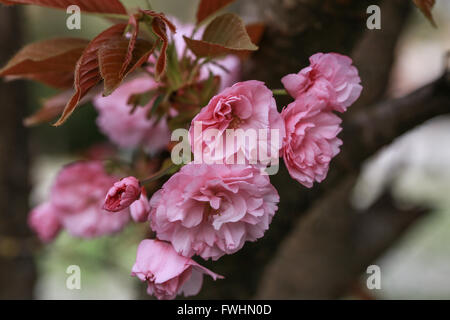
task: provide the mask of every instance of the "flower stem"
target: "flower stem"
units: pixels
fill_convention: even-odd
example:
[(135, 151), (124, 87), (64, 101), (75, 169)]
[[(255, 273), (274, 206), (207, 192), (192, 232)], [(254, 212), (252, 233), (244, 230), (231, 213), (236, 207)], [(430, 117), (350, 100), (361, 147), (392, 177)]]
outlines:
[(177, 165), (173, 164), (166, 168), (164, 168), (162, 169), (153, 175), (148, 178), (144, 180), (140, 181), (141, 185), (146, 185), (151, 183), (159, 179), (168, 174), (172, 173), (172, 172), (177, 170), (180, 167)]
[(274, 95), (288, 95), (287, 91), (284, 89), (273, 89), (272, 91)]

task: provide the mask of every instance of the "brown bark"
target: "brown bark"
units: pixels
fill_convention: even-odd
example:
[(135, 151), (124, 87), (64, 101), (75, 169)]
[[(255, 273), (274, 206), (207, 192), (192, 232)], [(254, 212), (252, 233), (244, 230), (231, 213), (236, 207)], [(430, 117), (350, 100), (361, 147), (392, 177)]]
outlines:
[(348, 113), (351, 113), (374, 104), (384, 97), (388, 85), (392, 67), (395, 61), (396, 47), (398, 40), (401, 35), (412, 7), (410, 1), (384, 1), (380, 4), (381, 14), (381, 30), (366, 30), (363, 36), (359, 41), (352, 54), (355, 66), (357, 67), (363, 84), (365, 89), (355, 104), (350, 108)]
[[(30, 233), (27, 223), (29, 185), (28, 174), (29, 161), (28, 156), (27, 133), (21, 122), (26, 113), (27, 97), (25, 84), (21, 82), (0, 82), (1, 111), (0, 122), (0, 299), (27, 299), (32, 298), (36, 272), (31, 250)], [(16, 7), (8, 7), (0, 6), (0, 64), (4, 65), (9, 58), (21, 47), (23, 19), (21, 19), (20, 9)]]
[(337, 185), (334, 190), (321, 197), (302, 219), (297, 224), (295, 228), (284, 241), (278, 250), (274, 258), (267, 268), (258, 291), (256, 298), (263, 299), (328, 299), (339, 298), (349, 291), (358, 278), (376, 258), (401, 236), (408, 226), (424, 214), (427, 210), (415, 208), (407, 210), (399, 210), (389, 196), (384, 196), (371, 208), (363, 212), (358, 211), (352, 208), (348, 197), (355, 183), (355, 177), (349, 177)]

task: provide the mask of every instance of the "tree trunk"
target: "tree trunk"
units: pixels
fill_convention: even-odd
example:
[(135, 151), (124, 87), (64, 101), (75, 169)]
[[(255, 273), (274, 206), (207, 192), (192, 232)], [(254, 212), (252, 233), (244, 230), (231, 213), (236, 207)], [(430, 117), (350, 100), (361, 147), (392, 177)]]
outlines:
[[(29, 165), (27, 132), (22, 124), (22, 120), (25, 116), (27, 103), (27, 93), (25, 84), (21, 81), (15, 82), (0, 82), (1, 111), (0, 122), (0, 299), (32, 299), (36, 274), (32, 251), (33, 243), (30, 237), (30, 231), (27, 224), (29, 185)], [(0, 5), (0, 62), (3, 66), (13, 54), (21, 48), (24, 22), (21, 16), (21, 9), (17, 7), (6, 7)]]

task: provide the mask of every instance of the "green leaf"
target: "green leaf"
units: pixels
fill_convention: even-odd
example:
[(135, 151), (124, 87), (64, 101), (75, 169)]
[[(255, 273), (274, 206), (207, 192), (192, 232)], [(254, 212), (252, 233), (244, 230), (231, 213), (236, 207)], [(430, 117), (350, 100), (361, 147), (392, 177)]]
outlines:
[(134, 110), (137, 106), (143, 107), (147, 106), (150, 102), (153, 97), (154, 99), (155, 93), (156, 95), (157, 90), (151, 90), (144, 93), (134, 94), (130, 96), (127, 102), (127, 104), (132, 106)]
[(150, 112), (151, 115), (153, 115), (157, 112), (156, 111), (160, 105), (163, 101), (165, 97), (165, 95), (163, 94), (159, 95), (158, 95), (154, 102)]

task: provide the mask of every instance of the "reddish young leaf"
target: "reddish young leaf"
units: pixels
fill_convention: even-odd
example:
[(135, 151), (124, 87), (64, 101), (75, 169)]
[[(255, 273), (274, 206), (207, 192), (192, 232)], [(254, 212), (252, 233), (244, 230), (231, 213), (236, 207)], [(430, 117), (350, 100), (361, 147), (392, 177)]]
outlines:
[(9, 61), (5, 67), (0, 70), (0, 77), (6, 77), (10, 79), (15, 79), (24, 78), (39, 81), (57, 88), (64, 88), (71, 87), (73, 83), (73, 73), (77, 62), (89, 42), (88, 40), (75, 38), (60, 38), (37, 42), (26, 46), (22, 49)]
[(131, 53), (131, 59), (123, 72), (122, 68), (129, 52), (129, 43), (132, 41), (122, 37), (115, 37), (117, 38), (112, 38), (101, 47), (98, 52), (100, 72), (102, 77), (104, 80), (104, 96), (110, 95), (121, 83), (125, 77), (146, 62), (154, 49), (154, 45), (149, 41), (138, 39), (134, 41), (133, 51)]
[(60, 115), (64, 108), (64, 105), (60, 106), (56, 106), (44, 107), (40, 109), (32, 115), (24, 119), (23, 124), (24, 126), (29, 127), (35, 126), (39, 124), (44, 123), (51, 121), (57, 117), (59, 115)]
[(139, 47), (137, 52), (136, 49), (136, 43), (139, 32), (139, 23), (137, 20), (135, 15), (131, 15), (128, 24), (131, 29), (131, 35), (129, 39), (125, 38), (120, 35), (105, 42), (99, 50), (98, 53), (100, 72), (104, 81), (104, 90), (103, 95), (106, 96), (110, 95), (120, 84), (127, 74), (133, 71), (144, 63), (148, 58), (151, 53), (152, 44), (146, 41), (139, 40)]
[[(62, 113), (67, 102), (73, 94), (74, 89), (69, 89), (44, 100), (40, 109), (32, 115), (23, 120), (24, 125), (28, 127), (37, 125), (43, 123), (49, 122), (53, 120)], [(97, 86), (91, 90), (84, 98), (80, 100), (80, 104), (88, 103), (92, 98), (101, 92), (101, 87)]]
[(171, 32), (176, 33), (176, 29), (175, 25), (171, 23), (163, 13), (157, 13), (153, 11), (149, 10), (139, 10), (144, 14), (153, 18), (152, 22), (152, 29), (158, 38), (162, 43), (160, 53), (156, 64), (155, 73), (156, 78), (159, 78), (164, 72), (166, 67), (167, 61), (167, 50), (169, 42), (167, 34), (167, 26)]
[[(258, 45), (260, 45), (259, 44), (261, 40), (265, 29), (265, 25), (262, 23), (253, 23), (255, 24), (250, 24), (246, 26), (246, 30), (253, 44)], [(245, 59), (249, 57), (252, 52), (253, 51), (244, 51), (238, 56), (244, 59)]]
[(246, 26), (246, 30), (252, 42), (256, 45), (258, 45), (261, 40), (265, 29), (265, 25), (262, 23), (254, 23)]
[(160, 53), (158, 57), (155, 70), (155, 75), (158, 79), (164, 72), (166, 67), (167, 59), (168, 37), (166, 31), (166, 26), (161, 18), (154, 18), (152, 22), (152, 27), (153, 31), (159, 38), (162, 42)]
[(69, 6), (74, 5), (78, 5), (83, 12), (97, 13), (120, 14), (127, 14), (126, 10), (122, 3), (118, 0), (0, 0), (1, 4), (11, 5), (18, 4), (27, 4), (36, 5), (53, 8), (66, 10)]
[(197, 15), (197, 24), (199, 24), (212, 15), (216, 12), (235, 1), (236, 0), (201, 0), (198, 8)]
[(83, 53), (77, 64), (75, 71), (75, 78), (74, 83), (75, 89), (75, 93), (67, 104), (61, 117), (54, 125), (57, 126), (63, 124), (76, 108), (81, 98), (94, 86), (102, 80), (99, 69), (98, 52), (102, 45), (107, 42), (112, 38), (123, 35), (124, 31), (126, 30), (127, 24), (117, 24), (104, 31), (91, 41)]
[(119, 36), (115, 38), (112, 38), (101, 47), (98, 52), (100, 72), (104, 81), (104, 96), (110, 95), (121, 83), (126, 76), (135, 70), (148, 60), (150, 55), (155, 50), (155, 45), (150, 42), (145, 40), (137, 39), (139, 31), (139, 23), (135, 15), (132, 15), (129, 20), (129, 27), (131, 27), (131, 35), (129, 39)]
[(139, 23), (137, 20), (135, 15), (131, 15), (129, 21), (129, 25), (127, 26), (131, 27), (131, 35), (130, 39), (128, 43), (126, 55), (122, 65), (120, 68), (119, 73), (119, 77), (123, 77), (128, 67), (128, 66), (133, 58), (133, 51), (135, 47), (136, 40), (139, 33)]
[(422, 12), (431, 23), (434, 27), (438, 27), (437, 26), (433, 18), (431, 11), (435, 4), (435, 0), (413, 0), (413, 1), (415, 4)]
[(139, 11), (153, 18), (158, 18), (162, 20), (170, 30), (171, 32), (176, 33), (176, 26), (163, 14), (165, 13), (158, 13), (154, 11), (150, 10), (141, 10)]
[[(20, 76), (22, 78), (31, 80), (43, 83), (51, 87), (58, 89), (67, 89), (73, 87), (74, 77), (74, 70), (70, 71), (72, 72), (57, 71), (44, 73), (24, 75)], [(10, 78), (7, 75), (6, 79)]]
[(238, 54), (247, 51), (254, 51), (259, 48), (253, 44), (247, 32), (243, 22), (237, 15), (230, 13), (226, 13), (214, 19), (207, 27), (203, 35), (202, 40), (196, 40), (184, 37), (188, 47), (197, 57), (209, 57), (211, 58), (227, 54)]
[(42, 107), (36, 112), (27, 118), (23, 120), (24, 125), (28, 127), (38, 125), (38, 124), (51, 121), (61, 114), (67, 101), (73, 95), (73, 90), (68, 90), (54, 96), (44, 100)]

